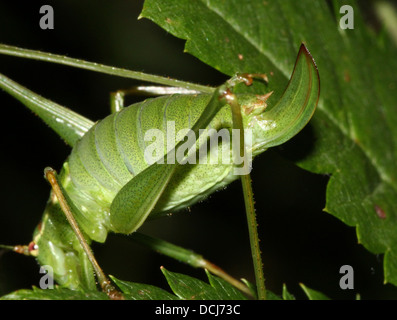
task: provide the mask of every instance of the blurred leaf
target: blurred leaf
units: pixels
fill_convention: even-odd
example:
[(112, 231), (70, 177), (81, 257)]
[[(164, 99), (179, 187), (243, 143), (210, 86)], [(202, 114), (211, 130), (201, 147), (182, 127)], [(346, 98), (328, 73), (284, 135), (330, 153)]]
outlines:
[(34, 286), (32, 290), (24, 289), (16, 291), (7, 295), (1, 297), (0, 300), (108, 300), (108, 297), (105, 293), (97, 291), (93, 291), (85, 292), (72, 290), (64, 288), (56, 287), (53, 289), (40, 289)]
[(295, 297), (289, 292), (288, 291), (286, 285), (287, 284), (283, 284), (283, 288), (282, 295), (283, 300), (295, 300)]
[[(333, 1), (331, 6), (326, 0), (282, 0), (252, 0), (248, 1), (230, 0), (226, 1), (210, 0), (193, 1), (187, 0), (170, 1), (146, 0), (141, 16), (149, 18), (177, 37), (186, 39), (186, 51), (225, 74), (231, 75), (237, 72), (253, 72), (270, 74), (269, 90), (275, 90), (270, 103), (277, 101), (288, 81), (301, 42), (305, 42), (316, 60), (320, 74), (322, 90), (318, 108), (311, 122), (311, 128), (306, 130), (291, 143), (287, 144), (287, 154), (303, 167), (313, 172), (331, 175), (327, 189), (326, 211), (332, 214), (348, 225), (356, 227), (358, 241), (374, 254), (384, 253), (385, 281), (397, 285), (397, 169), (397, 80), (397, 50), (391, 41), (378, 38), (364, 22), (356, 1)], [(350, 5), (354, 11), (354, 29), (342, 30), (339, 26), (340, 15), (339, 10), (342, 5)]]
[(308, 287), (301, 283), (300, 285), (303, 290), (309, 299), (310, 300), (330, 300), (327, 296), (320, 292), (312, 289)]

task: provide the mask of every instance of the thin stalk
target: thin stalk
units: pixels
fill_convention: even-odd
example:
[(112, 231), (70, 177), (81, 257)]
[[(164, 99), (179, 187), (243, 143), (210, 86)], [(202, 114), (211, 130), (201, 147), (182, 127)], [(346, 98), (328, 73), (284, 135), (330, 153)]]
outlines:
[(3, 44), (0, 44), (0, 54), (2, 54), (49, 62), (70, 66), (102, 73), (149, 82), (155, 83), (168, 86), (185, 88), (191, 90), (196, 90), (205, 93), (213, 93), (214, 88), (207, 86), (192, 83), (160, 76), (148, 74), (121, 68), (114, 67), (87, 61), (50, 53), (16, 47)]
[(245, 175), (241, 177), (247, 218), (250, 242), (254, 268), (257, 290), (259, 300), (266, 300), (266, 291), (264, 274), (260, 248), (259, 243), (259, 238), (257, 228), (258, 224), (257, 223), (255, 209), (254, 207), (253, 194), (250, 175)]
[[(241, 178), (243, 193), (244, 197), (249, 236), (251, 250), (256, 282), (258, 299), (262, 300), (266, 300), (266, 294), (265, 281), (257, 228), (258, 224), (257, 223), (254, 205), (253, 194), (250, 175), (246, 168), (244, 168)], [(235, 129), (239, 129), (239, 141), (233, 141), (234, 145), (233, 146), (234, 158), (239, 159), (243, 158), (243, 165), (247, 165), (248, 162), (245, 147), (244, 129), (241, 113), (241, 109), (234, 94), (233, 95), (228, 89), (225, 94), (225, 97), (232, 109), (233, 127)], [(252, 81), (252, 75), (245, 75), (241, 77), (231, 78), (230, 83), (232, 86), (234, 83), (243, 81), (249, 85)]]

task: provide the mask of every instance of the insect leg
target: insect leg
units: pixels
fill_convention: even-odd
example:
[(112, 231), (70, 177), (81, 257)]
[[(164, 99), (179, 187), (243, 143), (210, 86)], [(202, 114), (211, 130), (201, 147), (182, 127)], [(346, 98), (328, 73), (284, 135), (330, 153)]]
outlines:
[(95, 258), (92, 251), (80, 229), (77, 222), (74, 217), (73, 210), (78, 210), (73, 203), (63, 188), (58, 182), (56, 172), (51, 168), (46, 167), (44, 171), (45, 177), (51, 185), (52, 189), (58, 200), (61, 208), (65, 215), (69, 223), (77, 237), (93, 268), (94, 269), (101, 287), (104, 292), (112, 299), (117, 300), (123, 299), (123, 295), (113, 286), (100, 267)]
[(3, 44), (0, 44), (0, 54), (4, 54), (19, 57), (55, 63), (61, 64), (92, 71), (143, 81), (165, 85), (178, 85), (178, 86), (190, 89), (195, 89), (204, 92), (209, 93), (213, 92), (213, 88), (206, 86), (169, 78), (170, 77), (164, 77), (115, 67), (73, 58), (69, 57), (35, 50), (31, 50)]
[(248, 86), (252, 84), (254, 78), (256, 79), (260, 79), (268, 83), (269, 81), (267, 74), (251, 73), (237, 73), (237, 74), (232, 77), (232, 78), (228, 80), (229, 85), (233, 87), (234, 86), (239, 83), (243, 82)]
[(237, 83), (243, 82), (247, 85), (251, 85), (254, 77), (260, 77), (267, 82), (267, 76), (265, 79), (262, 75), (252, 74), (237, 74), (228, 81), (228, 85), (223, 95), (226, 100), (231, 107), (233, 122), (233, 128), (239, 130), (240, 141), (244, 143), (235, 144), (233, 139), (233, 155), (235, 159), (243, 157), (243, 166), (237, 168), (236, 174), (240, 175), (244, 197), (250, 242), (254, 268), (257, 288), (257, 295), (260, 300), (266, 300), (266, 293), (265, 282), (258, 235), (257, 224), (251, 180), (249, 173), (251, 169), (245, 165), (247, 162), (247, 157), (245, 147), (244, 128), (242, 120), (241, 109), (233, 92), (232, 89)]
[(112, 92), (110, 95), (110, 105), (111, 113), (114, 113), (120, 111), (124, 108), (124, 100), (125, 92), (123, 91), (115, 91), (117, 92)]
[(151, 86), (135, 86), (128, 89), (120, 90), (111, 93), (110, 99), (111, 111), (112, 113), (120, 111), (124, 106), (124, 99), (126, 95), (135, 95), (156, 96), (176, 94), (199, 94), (203, 92), (191, 89), (187, 89), (182, 87), (164, 86)]

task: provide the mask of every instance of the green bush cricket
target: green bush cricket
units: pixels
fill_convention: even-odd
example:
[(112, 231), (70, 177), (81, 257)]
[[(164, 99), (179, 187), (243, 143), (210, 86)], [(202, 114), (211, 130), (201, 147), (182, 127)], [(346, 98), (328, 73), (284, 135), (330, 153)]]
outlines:
[[(302, 44), (290, 82), (280, 101), (266, 109), (266, 101), (270, 94), (254, 95), (233, 95), (233, 88), (236, 82), (252, 80), (250, 76), (244, 75), (215, 89), (148, 76), (135, 75), (135, 79), (146, 80), (159, 84), (173, 85), (201, 92), (196, 94), (166, 96), (144, 101), (116, 112), (95, 125), (89, 120), (65, 110), (63, 114), (59, 107), (48, 100), (40, 98), (5, 77), (0, 77), (1, 87), (19, 99), (41, 117), (73, 147), (72, 152), (59, 175), (60, 184), (64, 189), (63, 194), (70, 198), (67, 202), (72, 203), (72, 210), (87, 241), (104, 242), (109, 231), (127, 234), (134, 232), (150, 216), (165, 214), (171, 210), (181, 209), (193, 204), (239, 177), (233, 173), (234, 163), (213, 165), (203, 164), (185, 166), (178, 163), (147, 164), (143, 156), (144, 132), (155, 127), (165, 131), (164, 120), (179, 122), (177, 129), (193, 128), (196, 140), (200, 129), (206, 128), (209, 124), (216, 129), (241, 129), (232, 116), (229, 105), (235, 105), (241, 108), (243, 127), (253, 129), (253, 145), (246, 153), (254, 157), (270, 147), (283, 143), (299, 132), (310, 119), (317, 104), (319, 93), (319, 78), (315, 63), (306, 48)], [(56, 196), (51, 195), (42, 222), (36, 231), (33, 241), (29, 246), (23, 247), (26, 253), (37, 257), (39, 263), (53, 266), (57, 283), (72, 289), (92, 289), (96, 287), (91, 264), (75, 235), (64, 218)], [(106, 72), (106, 68), (79, 61), (75, 66)], [(18, 54), (18, 48), (2, 46), (2, 53)], [(53, 109), (57, 115), (42, 113), (44, 104)], [(173, 145), (167, 151), (173, 152), (176, 144), (183, 136), (173, 141)], [(37, 58), (44, 57), (43, 53), (29, 52)], [(21, 50), (22, 56), (29, 57), (28, 51)], [(64, 58), (62, 63), (73, 60)], [(230, 153), (231, 158), (235, 158), (235, 153)], [(183, 146), (182, 141), (176, 148)], [(116, 76), (124, 74), (115, 72)], [(238, 103), (233, 102), (237, 96)]]

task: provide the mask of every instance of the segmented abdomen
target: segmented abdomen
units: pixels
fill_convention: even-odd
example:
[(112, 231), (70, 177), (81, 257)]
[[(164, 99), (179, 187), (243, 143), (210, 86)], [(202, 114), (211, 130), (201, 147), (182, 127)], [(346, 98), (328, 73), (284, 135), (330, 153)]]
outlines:
[[(111, 115), (94, 125), (76, 145), (64, 166), (65, 171), (62, 175), (64, 186), (69, 195), (81, 211), (84, 217), (78, 217), (81, 226), (93, 240), (104, 242), (107, 232), (112, 229), (109, 222), (109, 209), (112, 201), (119, 190), (137, 174), (148, 166), (143, 154), (148, 143), (144, 141), (145, 131), (152, 129), (160, 129), (167, 137), (167, 122), (175, 121), (175, 133), (182, 129), (191, 128), (198, 118), (210, 99), (210, 95), (173, 95), (148, 100), (131, 106)], [(180, 166), (156, 208), (154, 214), (161, 213), (185, 207), (203, 198), (213, 190), (228, 182), (224, 180), (230, 171), (231, 165), (196, 165)], [(211, 127), (232, 127), (230, 109), (225, 106), (211, 122)], [(174, 144), (184, 136), (175, 136)]]
[[(174, 95), (150, 99), (126, 108), (119, 112), (110, 115), (93, 126), (75, 146), (59, 174), (59, 180), (68, 195), (80, 212), (74, 212), (77, 222), (85, 234), (88, 242), (92, 241), (105, 242), (108, 233), (112, 228), (110, 222), (110, 205), (118, 191), (131, 179), (149, 165), (144, 158), (145, 143), (144, 136), (147, 130), (156, 128), (166, 133), (167, 121), (175, 121), (175, 132), (192, 127), (204, 109), (210, 99), (210, 95), (185, 96)], [(59, 284), (73, 289), (82, 288), (94, 290), (96, 285), (92, 268), (77, 238), (68, 224), (55, 196), (51, 193), (42, 221), (35, 232), (33, 241), (38, 247), (38, 254), (37, 258), (41, 265), (52, 265), (55, 278)], [(204, 198), (214, 190), (230, 182), (233, 178), (230, 174), (232, 168), (230, 164), (180, 165), (152, 214), (160, 214), (186, 207)], [(215, 129), (232, 126), (230, 107), (224, 106), (209, 126)], [(183, 139), (182, 134), (175, 139)]]

